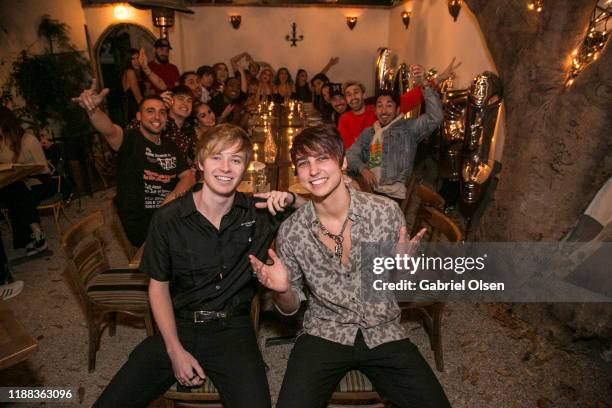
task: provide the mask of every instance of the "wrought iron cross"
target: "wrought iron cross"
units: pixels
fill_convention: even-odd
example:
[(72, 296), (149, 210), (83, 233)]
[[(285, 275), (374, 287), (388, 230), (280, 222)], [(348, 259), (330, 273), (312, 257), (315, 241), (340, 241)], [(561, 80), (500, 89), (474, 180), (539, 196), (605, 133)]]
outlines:
[(303, 40), (304, 36), (302, 35), (297, 36), (297, 25), (294, 21), (291, 25), (292, 29), (291, 36), (290, 35), (286, 35), (286, 40), (291, 42), (291, 47), (293, 47), (297, 46), (297, 42)]

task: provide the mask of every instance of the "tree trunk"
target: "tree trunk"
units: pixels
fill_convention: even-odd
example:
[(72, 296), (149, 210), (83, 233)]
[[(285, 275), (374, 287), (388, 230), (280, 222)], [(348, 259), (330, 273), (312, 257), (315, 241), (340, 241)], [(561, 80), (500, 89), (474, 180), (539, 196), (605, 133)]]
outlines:
[(542, 13), (528, 12), (525, 0), (465, 0), (478, 20), (504, 87), (504, 101), (506, 116), (506, 133), (499, 184), (493, 201), (482, 219), (476, 238), (491, 241), (557, 241), (570, 229), (601, 186), (612, 174), (612, 52), (608, 43), (598, 59), (591, 64), (575, 79), (572, 87), (566, 88), (564, 84), (571, 61), (570, 53), (580, 46), (586, 33), (589, 21), (596, 4), (595, 0), (545, 0)]

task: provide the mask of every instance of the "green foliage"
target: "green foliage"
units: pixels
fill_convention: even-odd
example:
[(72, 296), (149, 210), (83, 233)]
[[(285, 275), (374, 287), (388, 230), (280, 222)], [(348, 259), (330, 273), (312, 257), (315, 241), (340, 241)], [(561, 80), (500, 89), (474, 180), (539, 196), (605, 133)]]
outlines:
[(37, 32), (40, 40), (45, 42), (47, 46), (43, 54), (33, 55), (24, 49), (13, 63), (11, 75), (3, 87), (3, 97), (9, 97), (14, 92), (25, 100), (25, 106), (18, 108), (16, 112), (24, 122), (36, 131), (46, 127), (52, 123), (58, 123), (61, 130), (61, 136), (65, 137), (74, 135), (90, 129), (84, 111), (70, 101), (72, 97), (79, 95), (82, 89), (88, 85), (89, 73), (89, 64), (82, 54), (71, 44), (68, 34), (69, 26), (51, 18), (46, 14), (42, 19)]

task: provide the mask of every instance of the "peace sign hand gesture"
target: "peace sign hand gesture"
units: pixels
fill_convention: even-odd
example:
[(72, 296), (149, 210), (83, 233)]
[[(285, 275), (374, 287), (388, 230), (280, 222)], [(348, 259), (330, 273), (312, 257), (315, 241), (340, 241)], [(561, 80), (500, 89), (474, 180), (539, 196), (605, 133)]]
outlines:
[(89, 89), (85, 89), (78, 97), (72, 98), (72, 102), (78, 103), (79, 105), (89, 113), (94, 111), (103, 101), (106, 96), (109, 92), (109, 88), (105, 88), (98, 92), (97, 91), (97, 81), (95, 78), (92, 80), (92, 84)]

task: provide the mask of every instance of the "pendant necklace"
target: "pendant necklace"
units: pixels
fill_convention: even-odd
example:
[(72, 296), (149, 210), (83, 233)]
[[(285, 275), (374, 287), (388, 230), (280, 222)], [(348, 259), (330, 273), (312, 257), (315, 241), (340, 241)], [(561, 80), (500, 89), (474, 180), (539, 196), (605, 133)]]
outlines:
[(343, 243), (344, 239), (343, 234), (348, 223), (349, 218), (348, 215), (342, 226), (340, 233), (337, 235), (331, 233), (321, 222), (321, 232), (326, 236), (330, 238), (335, 242), (335, 246), (334, 255), (340, 258), (340, 262), (342, 262), (343, 248)]

